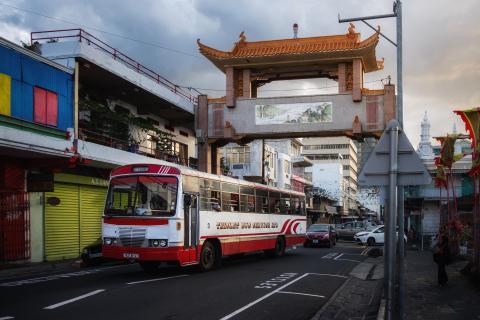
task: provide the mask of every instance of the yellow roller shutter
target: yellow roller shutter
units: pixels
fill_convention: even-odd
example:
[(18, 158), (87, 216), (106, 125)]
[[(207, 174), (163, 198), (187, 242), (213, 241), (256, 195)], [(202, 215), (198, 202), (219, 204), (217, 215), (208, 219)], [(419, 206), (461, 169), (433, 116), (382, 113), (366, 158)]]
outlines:
[(79, 256), (79, 186), (75, 185), (60, 183), (55, 183), (54, 192), (49, 192), (45, 193), (45, 252), (46, 260), (50, 261), (75, 258)]
[(81, 185), (80, 188), (80, 249), (82, 250), (87, 246), (97, 243), (100, 243), (101, 233), (101, 218), (103, 211), (107, 190), (107, 188), (83, 185)]

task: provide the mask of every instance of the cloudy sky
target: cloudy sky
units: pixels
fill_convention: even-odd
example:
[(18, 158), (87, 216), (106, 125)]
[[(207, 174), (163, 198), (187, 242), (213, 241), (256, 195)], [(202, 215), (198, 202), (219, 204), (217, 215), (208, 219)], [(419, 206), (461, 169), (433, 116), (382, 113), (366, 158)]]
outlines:
[[(393, 0), (141, 0), (109, 0), (97, 1), (67, 0), (0, 0), (0, 36), (15, 42), (28, 42), (30, 31), (81, 27), (138, 60), (180, 85), (196, 87), (212, 96), (222, 96), (225, 85), (224, 75), (197, 52), (196, 39), (200, 38), (206, 45), (225, 50), (230, 49), (241, 31), (245, 31), (248, 40), (253, 41), (292, 37), (292, 23), (299, 23), (299, 37), (304, 37), (346, 33), (347, 25), (338, 23), (337, 16), (348, 17), (391, 13)], [(418, 145), (421, 119), (426, 109), (431, 121), (432, 135), (442, 135), (452, 131), (453, 122), (461, 132), (465, 126), (450, 110), (480, 107), (480, 23), (478, 17), (480, 10), (480, 0), (403, 0), (404, 12), (404, 85), (405, 129), (413, 144)], [(264, 96), (279, 94), (276, 90), (285, 88), (296, 89), (295, 94), (332, 93), (332, 83), (322, 79), (314, 81), (279, 82), (262, 87)], [(389, 75), (396, 79), (396, 48), (382, 38), (377, 48), (377, 58), (385, 57), (385, 70), (366, 75), (367, 87), (381, 88), (381, 80)], [(381, 24), (382, 32), (395, 40), (395, 19), (371, 21), (374, 25)], [(373, 32), (360, 22), (355, 24), (364, 39)]]

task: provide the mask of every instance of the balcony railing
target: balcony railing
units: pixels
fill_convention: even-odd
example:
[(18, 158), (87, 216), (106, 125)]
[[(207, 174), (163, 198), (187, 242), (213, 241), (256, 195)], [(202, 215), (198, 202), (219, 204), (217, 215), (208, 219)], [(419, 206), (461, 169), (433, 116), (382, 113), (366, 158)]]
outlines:
[(136, 144), (129, 144), (128, 141), (123, 140), (112, 137), (105, 134), (89, 130), (83, 128), (79, 128), (79, 136), (82, 140), (99, 144), (117, 149), (126, 151), (149, 157), (174, 163), (185, 166), (189, 166), (194, 169), (197, 169), (198, 165), (197, 159), (190, 157), (186, 157), (173, 151), (167, 152), (158, 149)]
[(98, 49), (111, 57), (115, 60), (117, 60), (141, 74), (149, 78), (185, 99), (186, 99), (195, 104), (197, 103), (197, 95), (201, 93), (194, 89), (187, 90), (173, 83), (152, 70), (133, 59), (82, 29), (64, 29), (60, 30), (55, 30), (31, 32), (30, 44), (41, 41), (46, 42), (57, 42), (66, 39), (71, 39), (86, 43)]

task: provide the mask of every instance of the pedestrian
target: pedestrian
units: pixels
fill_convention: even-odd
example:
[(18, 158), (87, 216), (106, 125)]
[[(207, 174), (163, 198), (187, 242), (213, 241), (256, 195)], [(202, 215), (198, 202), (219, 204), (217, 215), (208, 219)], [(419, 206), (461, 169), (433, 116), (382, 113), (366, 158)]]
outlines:
[(446, 265), (450, 263), (450, 254), (447, 231), (445, 227), (442, 227), (437, 237), (437, 244), (435, 248), (434, 255), (434, 260), (438, 266), (438, 284), (441, 286), (445, 286), (448, 281), (448, 276), (445, 269)]

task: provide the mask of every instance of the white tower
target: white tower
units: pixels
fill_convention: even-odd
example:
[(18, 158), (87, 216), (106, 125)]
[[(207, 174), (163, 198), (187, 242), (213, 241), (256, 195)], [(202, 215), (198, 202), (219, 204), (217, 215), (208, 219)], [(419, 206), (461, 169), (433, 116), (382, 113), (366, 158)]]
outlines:
[[(457, 139), (454, 146), (454, 153), (455, 155), (460, 154), (462, 154), (462, 148), (461, 143), (459, 139)], [(456, 124), (454, 122), (453, 127), (453, 134), (457, 134), (458, 133), (456, 128)]]
[(428, 119), (427, 112), (425, 111), (424, 117), (421, 123), (421, 139), (417, 151), (421, 159), (433, 159), (434, 155), (430, 139), (430, 123)]

